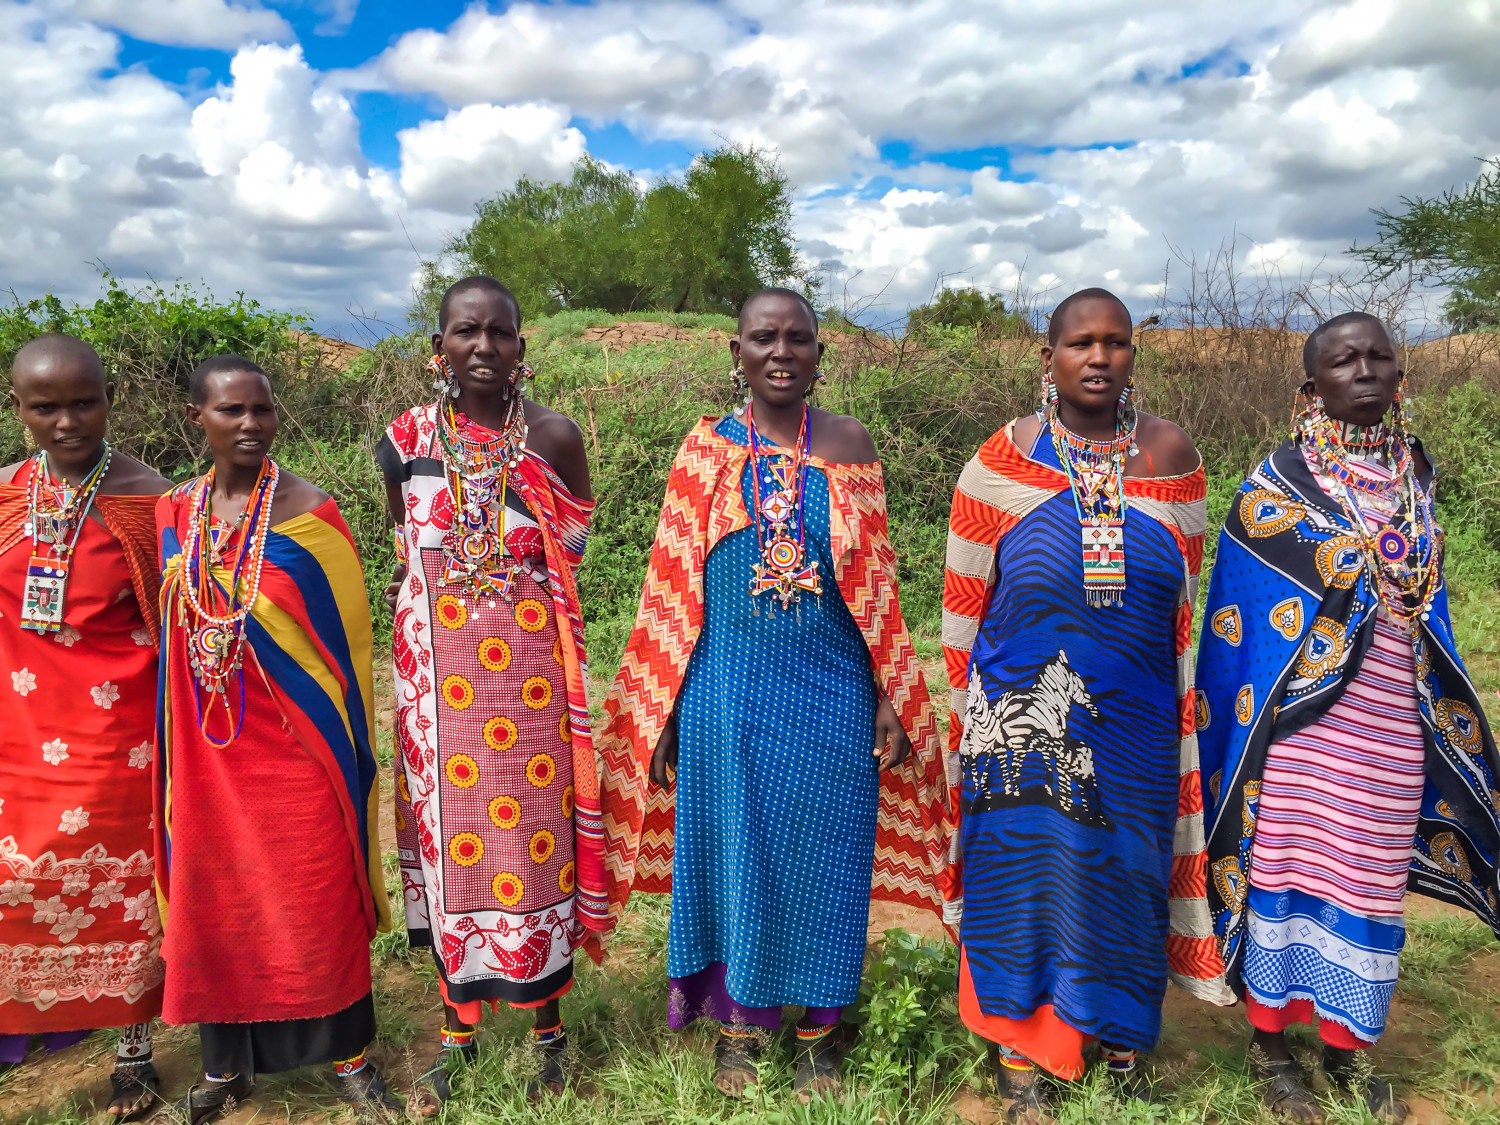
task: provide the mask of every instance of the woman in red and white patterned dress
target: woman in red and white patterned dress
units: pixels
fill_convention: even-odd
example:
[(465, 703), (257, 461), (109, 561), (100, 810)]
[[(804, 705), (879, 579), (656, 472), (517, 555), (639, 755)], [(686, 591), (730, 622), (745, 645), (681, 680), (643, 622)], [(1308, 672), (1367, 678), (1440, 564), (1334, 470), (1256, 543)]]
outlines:
[(581, 433), (571, 420), (522, 397), (518, 384), (525, 348), (516, 298), (491, 278), (459, 281), (445, 296), (433, 345), (438, 402), (409, 410), (393, 422), (378, 449), (401, 559), (387, 594), (395, 615), (394, 651), (397, 704), (396, 822), (408, 929), (412, 944), (433, 947), (446, 1014), (438, 1060), (417, 1082), (411, 1105), (417, 1116), (435, 1115), (451, 1094), (450, 1071), (473, 1057), (472, 1038), (484, 1004), (534, 1009), (543, 1067), (532, 1093), (562, 1091), (564, 1038), (558, 1000), (573, 984), (573, 950), (604, 917), (598, 797), (588, 720), (582, 624), (574, 580), (593, 508)]

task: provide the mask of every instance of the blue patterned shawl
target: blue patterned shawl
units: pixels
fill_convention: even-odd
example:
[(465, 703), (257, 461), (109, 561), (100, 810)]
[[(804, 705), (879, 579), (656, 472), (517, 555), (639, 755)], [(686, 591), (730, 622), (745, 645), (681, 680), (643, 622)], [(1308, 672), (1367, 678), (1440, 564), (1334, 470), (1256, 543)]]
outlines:
[[(1357, 671), (1373, 637), (1378, 599), (1358, 540), (1340, 507), (1316, 482), (1300, 449), (1289, 441), (1258, 466), (1243, 484), (1221, 532), (1207, 603), (1197, 668), (1198, 727), (1208, 829), (1209, 901), (1231, 981), (1237, 981), (1244, 942), (1245, 907), (1260, 784), (1270, 746), (1314, 722), (1335, 703)], [(1411, 860), (1410, 889), (1471, 910), (1500, 934), (1500, 897), (1496, 866), (1500, 852), (1500, 759), (1479, 699), (1455, 647), (1444, 583), (1413, 641), (1420, 715), (1428, 743), (1426, 786)], [(1430, 466), (1421, 483), (1431, 486)]]

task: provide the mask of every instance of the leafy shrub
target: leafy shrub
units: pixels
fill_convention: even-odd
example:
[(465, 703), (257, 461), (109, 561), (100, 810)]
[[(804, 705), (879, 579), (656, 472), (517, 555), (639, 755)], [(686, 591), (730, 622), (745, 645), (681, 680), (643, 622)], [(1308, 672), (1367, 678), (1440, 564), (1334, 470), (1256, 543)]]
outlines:
[(907, 330), (920, 332), (937, 328), (969, 328), (981, 337), (1024, 337), (1032, 334), (1033, 326), (1025, 314), (1007, 308), (1004, 300), (998, 294), (988, 294), (973, 288), (943, 288), (931, 303), (910, 310), (907, 321)]
[(849, 1059), (861, 1081), (874, 1088), (904, 1090), (951, 1079), (955, 1070), (964, 1069), (963, 1078), (978, 1056), (973, 1042), (958, 1020), (956, 992), (959, 953), (952, 943), (927, 941), (900, 928), (885, 931), (876, 956), (865, 967), (858, 1007), (859, 1037)]
[[(112, 425), (116, 443), (178, 479), (203, 468), (201, 441), (181, 420), (186, 372), (204, 355), (233, 349), (251, 355), (270, 372), (282, 410), (277, 458), (336, 496), (360, 548), (374, 611), (384, 623), (382, 592), (392, 562), (383, 486), (372, 456), (376, 442), (396, 413), (431, 399), (427, 339), (420, 333), (392, 336), (337, 367), (296, 318), (266, 311), (242, 296), (224, 304), (194, 289), (149, 287), (131, 294), (107, 278), (105, 297), (91, 305), (69, 307), (50, 298), (0, 309), (0, 356), (6, 363), (23, 341), (45, 330), (71, 331), (95, 342), (122, 386)], [(570, 310), (526, 324), (535, 398), (575, 419), (583, 432), (598, 507), (580, 582), (595, 674), (611, 674), (633, 619), (670, 463), (683, 436), (700, 415), (722, 415), (734, 405), (723, 338), (734, 323), (724, 316), (672, 314), (642, 316), (684, 329), (672, 338), (607, 348), (581, 337), (618, 319), (596, 312)], [(1036, 407), (1040, 368), (1036, 338), (984, 339), (960, 326), (917, 337), (829, 331), (828, 383), (817, 391), (816, 404), (863, 420), (882, 454), (904, 612), (916, 632), (939, 630), (948, 505), (958, 473), (979, 443), (1006, 421)], [(1143, 332), (1136, 377), (1144, 406), (1184, 424), (1203, 452), (1209, 475), (1210, 526), (1205, 563), (1211, 566), (1216, 529), (1248, 467), (1283, 438), (1300, 366), (1300, 338), (1251, 326)], [(1450, 576), (1463, 590), (1488, 592), (1500, 585), (1500, 378), (1489, 352), (1452, 355), (1428, 347), (1411, 350), (1406, 363), (1417, 392), (1417, 424), (1440, 471), (1439, 513), (1448, 533)], [(0, 413), (0, 453), (8, 461), (21, 456), (20, 428), (7, 410)], [(1461, 636), (1482, 645), (1492, 612), (1467, 606)]]

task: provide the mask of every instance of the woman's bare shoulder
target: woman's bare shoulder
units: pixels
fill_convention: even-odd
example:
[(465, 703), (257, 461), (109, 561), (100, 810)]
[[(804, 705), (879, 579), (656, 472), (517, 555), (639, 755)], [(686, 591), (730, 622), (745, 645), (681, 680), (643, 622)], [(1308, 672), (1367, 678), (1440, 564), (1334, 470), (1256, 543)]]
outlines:
[(116, 451), (112, 454), (109, 471), (101, 490), (105, 495), (128, 496), (160, 496), (172, 488), (171, 482), (143, 463), (128, 455)]
[(879, 455), (872, 438), (864, 424), (856, 418), (817, 410), (812, 453), (833, 464), (872, 464), (879, 461)]
[(328, 493), (294, 474), (282, 469), (279, 474), (272, 516), (273, 523), (277, 524), (306, 514), (315, 510), (331, 498)]
[(1194, 472), (1203, 463), (1200, 454), (1190, 437), (1183, 429), (1170, 421), (1153, 415), (1141, 414), (1137, 424), (1137, 444), (1143, 455), (1149, 455), (1150, 475), (1156, 477), (1180, 476)]

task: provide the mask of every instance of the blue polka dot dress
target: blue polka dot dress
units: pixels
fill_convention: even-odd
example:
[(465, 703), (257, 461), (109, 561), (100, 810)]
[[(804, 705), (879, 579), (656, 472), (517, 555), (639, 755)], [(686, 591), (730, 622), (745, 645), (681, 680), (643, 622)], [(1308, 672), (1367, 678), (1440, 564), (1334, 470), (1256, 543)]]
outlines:
[[(821, 597), (803, 593), (799, 611), (769, 613), (770, 595), (752, 600), (747, 587), (760, 550), (754, 525), (723, 538), (706, 559), (704, 622), (678, 699), (679, 761), (676, 784), (676, 828), (668, 970), (675, 983), (707, 969), (723, 972), (723, 986), (736, 1004), (754, 1008), (795, 1005), (823, 1008), (852, 1004), (858, 996), (868, 916), (879, 785), (873, 722), (878, 697), (867, 646), (837, 587), (829, 547), (829, 492), (823, 472), (809, 468), (804, 502), (805, 544), (824, 581)], [(731, 416), (716, 427), (720, 436), (748, 445), (746, 426)], [(750, 464), (742, 482), (747, 509), (754, 512)], [(674, 1026), (701, 1013), (672, 1012)]]

